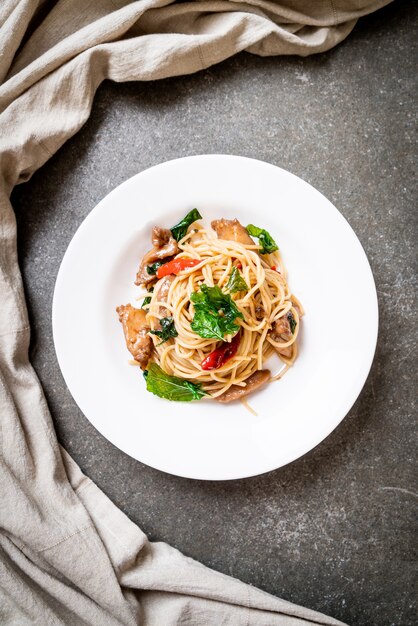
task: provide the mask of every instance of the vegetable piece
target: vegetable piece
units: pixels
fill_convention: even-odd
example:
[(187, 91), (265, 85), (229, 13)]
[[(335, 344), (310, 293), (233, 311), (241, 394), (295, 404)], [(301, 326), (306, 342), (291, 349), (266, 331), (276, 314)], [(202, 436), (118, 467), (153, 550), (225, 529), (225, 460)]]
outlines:
[(259, 239), (259, 244), (262, 245), (262, 249), (260, 251), (261, 254), (269, 254), (279, 249), (276, 243), (269, 233), (265, 230), (255, 226), (253, 224), (249, 224), (246, 228), (248, 234)]
[(154, 263), (146, 266), (146, 270), (148, 274), (152, 276), (156, 275), (158, 270), (162, 265), (166, 264), (166, 261), (162, 260), (159, 260)]
[(189, 226), (199, 219), (202, 219), (202, 217), (198, 210), (195, 208), (188, 213), (180, 222), (171, 228), (171, 232), (173, 237), (178, 241), (182, 239), (187, 233)]
[(159, 279), (170, 274), (174, 274), (177, 275), (180, 271), (191, 268), (201, 263), (201, 260), (184, 258), (177, 259), (170, 261), (157, 269), (157, 278)]
[(241, 338), (240, 333), (237, 333), (230, 343), (225, 343), (216, 349), (212, 352), (203, 360), (201, 364), (202, 370), (211, 370), (218, 369), (233, 357), (236, 353), (238, 349), (240, 342)]
[[(151, 296), (146, 296), (143, 301), (141, 306), (141, 310), (142, 309), (151, 302)], [(149, 290), (150, 294), (151, 293), (154, 291), (154, 287), (151, 287)]]
[(226, 287), (230, 293), (233, 293), (241, 291), (248, 291), (249, 288), (244, 279), (235, 265), (232, 270)]
[(164, 372), (160, 366), (155, 363), (151, 363), (148, 368), (144, 373), (144, 377), (146, 380), (146, 387), (148, 391), (160, 397), (173, 401), (186, 401), (199, 400), (206, 395), (210, 395), (202, 389), (200, 384), (193, 383), (175, 376), (171, 376)]
[(191, 326), (192, 329), (195, 333), (204, 338), (214, 338), (223, 340), (225, 334), (234, 334), (241, 328), (234, 322), (238, 318), (243, 318), (243, 314), (237, 307), (229, 294), (224, 294), (218, 286), (210, 287), (202, 283), (200, 288), (200, 292), (193, 292), (190, 297), (195, 309), (195, 314)]
[(289, 320), (290, 328), (293, 335), (297, 324), (296, 320), (295, 320), (293, 315), (290, 311), (287, 316), (288, 322)]
[(160, 319), (161, 330), (150, 330), (149, 332), (159, 337), (161, 341), (158, 345), (162, 344), (172, 337), (177, 337), (178, 333), (175, 327), (174, 321), (172, 317), (165, 317)]

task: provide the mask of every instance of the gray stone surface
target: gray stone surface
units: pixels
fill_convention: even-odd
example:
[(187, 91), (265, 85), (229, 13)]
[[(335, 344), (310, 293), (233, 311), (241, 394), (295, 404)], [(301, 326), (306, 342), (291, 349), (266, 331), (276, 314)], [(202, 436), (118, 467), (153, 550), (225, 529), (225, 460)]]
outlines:
[[(350, 37), (333, 52), (309, 58), (258, 58), (244, 53), (197, 75), (144, 84), (103, 84), (98, 92), (88, 124), (27, 183), (14, 190), (13, 199), (18, 221), (20, 254), (33, 329), (31, 355), (45, 390), (60, 440), (86, 473), (154, 540), (166, 541), (206, 564), (287, 599), (330, 614), (354, 626), (410, 625), (414, 624), (414, 524), (416, 520), (416, 496), (414, 492), (414, 281), (416, 277), (416, 214), (414, 206), (414, 109), (417, 7), (403, 1), (361, 20)], [(380, 306), (380, 331), (377, 352), (371, 374), (358, 401), (338, 429), (313, 451), (287, 467), (253, 479), (220, 483), (193, 481), (162, 474), (126, 456), (95, 431), (73, 402), (58, 368), (51, 334), (51, 305), (55, 279), (65, 248), (82, 220), (105, 194), (133, 174), (164, 160), (199, 153), (234, 153), (272, 162), (304, 178), (333, 201), (354, 228), (367, 252), (376, 280)]]

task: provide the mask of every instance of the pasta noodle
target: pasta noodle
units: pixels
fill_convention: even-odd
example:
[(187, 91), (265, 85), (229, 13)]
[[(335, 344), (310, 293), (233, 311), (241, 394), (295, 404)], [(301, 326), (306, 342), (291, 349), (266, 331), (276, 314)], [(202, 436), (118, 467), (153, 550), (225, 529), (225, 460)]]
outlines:
[[(158, 330), (162, 318), (168, 316), (173, 318), (178, 336), (161, 343), (156, 335), (152, 335), (154, 345), (151, 360), (159, 365), (167, 374), (201, 384), (202, 388), (214, 398), (221, 396), (233, 385), (245, 387), (247, 379), (257, 371), (263, 369), (263, 364), (274, 354), (278, 354), (284, 365), (271, 380), (278, 380), (294, 362), (297, 356), (297, 341), (303, 309), (299, 301), (291, 293), (286, 278), (286, 272), (279, 251), (261, 255), (259, 245), (245, 245), (237, 241), (217, 238), (214, 232), (196, 224), (178, 243), (180, 251), (175, 258), (197, 259), (200, 263), (173, 276), (168, 292), (162, 301), (159, 293), (164, 277), (156, 281), (153, 292), (149, 292), (150, 302), (143, 306), (151, 331)], [(203, 283), (210, 287), (217, 285), (225, 292), (233, 268), (237, 266), (248, 287), (248, 291), (240, 291), (230, 296), (244, 318), (235, 321), (240, 327), (240, 340), (237, 353), (219, 368), (206, 371), (202, 370), (202, 361), (221, 343), (216, 339), (201, 338), (191, 327), (195, 311), (191, 296), (192, 292), (198, 292)], [(274, 323), (286, 319), (293, 318), (294, 324), (290, 338), (286, 340), (270, 332)], [(224, 341), (229, 342), (234, 338), (233, 334), (224, 336)]]

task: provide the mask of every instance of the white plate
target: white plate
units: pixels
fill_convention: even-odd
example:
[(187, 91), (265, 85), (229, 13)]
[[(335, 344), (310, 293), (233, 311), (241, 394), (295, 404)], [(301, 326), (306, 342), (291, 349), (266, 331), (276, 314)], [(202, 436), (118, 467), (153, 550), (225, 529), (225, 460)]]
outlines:
[[(170, 161), (146, 170), (123, 183), (102, 200), (79, 227), (66, 252), (56, 282), (53, 305), (53, 333), (58, 360), (66, 382), (77, 404), (95, 427), (116, 446), (139, 461), (172, 474), (197, 479), (220, 480), (249, 477), (283, 466), (314, 448), (340, 423), (355, 401), (369, 373), (376, 345), (378, 324), (377, 297), (372, 273), (362, 246), (346, 220), (328, 200), (303, 180), (273, 165), (242, 157), (206, 154)], [(133, 299), (135, 273), (142, 254), (149, 248), (152, 225), (172, 226), (192, 208), (197, 207), (206, 219), (239, 217), (243, 224), (253, 223), (270, 231), (280, 247), (287, 268), (290, 287), (305, 306), (299, 356), (293, 368), (281, 380), (262, 389), (248, 400), (259, 416), (253, 416), (239, 403), (224, 405), (211, 401), (176, 403), (157, 398), (146, 391), (140, 368), (128, 366), (129, 357), (115, 307)]]

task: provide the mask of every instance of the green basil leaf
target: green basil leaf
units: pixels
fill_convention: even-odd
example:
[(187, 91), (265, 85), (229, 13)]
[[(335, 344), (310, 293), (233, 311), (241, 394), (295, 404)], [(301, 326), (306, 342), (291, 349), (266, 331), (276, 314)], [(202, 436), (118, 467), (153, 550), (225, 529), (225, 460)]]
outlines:
[[(197, 309), (191, 324), (191, 329), (202, 338), (213, 338), (224, 341), (225, 327), (221, 325), (219, 315), (202, 309)], [(240, 327), (234, 324), (230, 332), (236, 332)]]
[(293, 335), (297, 324), (297, 323), (293, 316), (293, 315), (290, 311), (287, 316), (288, 322), (289, 320), (290, 328)]
[(191, 294), (191, 300), (194, 306), (195, 312), (191, 327), (195, 333), (204, 338), (213, 338), (223, 340), (226, 334), (235, 334), (240, 328), (236, 321), (237, 318), (243, 318), (243, 313), (239, 310), (229, 294), (223, 293), (219, 286), (211, 287), (204, 284), (200, 286), (200, 292), (195, 292)]
[(249, 235), (255, 237), (259, 239), (259, 244), (262, 245), (262, 249), (260, 251), (261, 254), (269, 254), (279, 249), (276, 243), (269, 233), (265, 230), (255, 226), (253, 224), (249, 224), (246, 228)]
[(177, 337), (178, 333), (175, 327), (174, 320), (172, 317), (165, 317), (160, 319), (161, 330), (150, 330), (149, 332), (157, 336), (161, 339), (160, 345), (172, 337)]
[(204, 396), (209, 394), (202, 389), (200, 384), (193, 383), (175, 376), (171, 376), (164, 372), (160, 366), (155, 363), (152, 363), (148, 366), (148, 370), (143, 373), (146, 380), (146, 387), (148, 391), (160, 397), (173, 401), (188, 401), (199, 400)]
[(232, 269), (227, 285), (227, 288), (230, 293), (233, 293), (243, 291), (248, 291), (249, 288), (244, 279), (236, 267), (234, 266)]
[[(151, 302), (151, 296), (146, 296), (143, 301), (141, 305), (141, 307), (142, 309)], [(154, 287), (152, 287), (148, 290), (150, 294), (151, 293), (154, 291)]]
[(152, 264), (146, 266), (147, 273), (150, 275), (156, 275), (158, 268), (167, 262), (167, 258), (166, 260), (159, 260)]
[(174, 239), (178, 241), (184, 237), (187, 233), (189, 226), (199, 219), (202, 219), (202, 217), (198, 210), (195, 208), (188, 213), (180, 222), (171, 228), (171, 232)]

